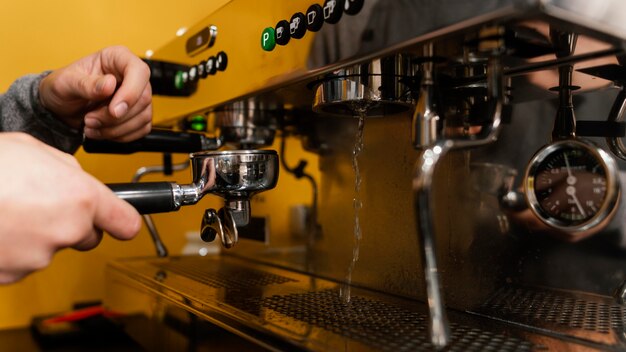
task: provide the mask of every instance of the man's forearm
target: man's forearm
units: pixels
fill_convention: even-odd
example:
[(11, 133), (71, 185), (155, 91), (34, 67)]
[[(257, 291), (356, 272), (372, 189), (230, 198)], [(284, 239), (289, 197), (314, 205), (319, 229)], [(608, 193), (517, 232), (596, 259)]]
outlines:
[(56, 148), (69, 153), (74, 153), (79, 147), (82, 141), (82, 132), (71, 128), (54, 117), (51, 113), (41, 106), (39, 99), (39, 84), (41, 80), (47, 73), (36, 75), (27, 75), (15, 81), (4, 95), (0, 96), (0, 131), (18, 131), (25, 132)]

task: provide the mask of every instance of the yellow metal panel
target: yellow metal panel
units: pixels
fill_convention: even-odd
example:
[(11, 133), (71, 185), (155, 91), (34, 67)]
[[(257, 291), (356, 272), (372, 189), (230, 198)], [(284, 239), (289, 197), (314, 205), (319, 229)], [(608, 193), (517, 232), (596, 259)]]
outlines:
[[(204, 109), (240, 96), (248, 92), (261, 90), (274, 83), (274, 79), (279, 77), (284, 78), (304, 70), (310, 53), (311, 43), (316, 33), (308, 32), (301, 40), (292, 39), (285, 48), (278, 45), (272, 52), (265, 52), (261, 46), (261, 38), (263, 30), (268, 27), (275, 27), (280, 20), (290, 20), (292, 15), (297, 12), (305, 13), (309, 6), (317, 1), (306, 0), (278, 1), (250, 1), (233, 1), (220, 9), (219, 14), (209, 16), (196, 25), (190, 28), (182, 38), (176, 38), (155, 52), (153, 58), (172, 61), (184, 64), (194, 65), (221, 51), (228, 53), (228, 66), (226, 70), (202, 80), (198, 83), (198, 90), (191, 98), (159, 98), (155, 100), (155, 122), (159, 122)], [(217, 26), (218, 34), (213, 47), (192, 57), (186, 54), (185, 45), (187, 39), (209, 25)]]

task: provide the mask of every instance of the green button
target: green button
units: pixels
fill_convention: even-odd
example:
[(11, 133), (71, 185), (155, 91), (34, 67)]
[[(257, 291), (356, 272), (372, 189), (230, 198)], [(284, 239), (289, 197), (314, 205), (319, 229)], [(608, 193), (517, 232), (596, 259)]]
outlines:
[(193, 117), (192, 116), (190, 126), (192, 130), (199, 131), (205, 131), (207, 127), (207, 122), (205, 117), (201, 115), (197, 115)]
[(264, 29), (262, 34), (261, 41), (261, 45), (264, 51), (271, 51), (275, 48), (276, 44), (275, 37), (275, 32), (274, 28), (270, 27)]
[(183, 72), (181, 71), (177, 71), (175, 77), (174, 82), (176, 90), (177, 89), (182, 89), (184, 86), (183, 76)]

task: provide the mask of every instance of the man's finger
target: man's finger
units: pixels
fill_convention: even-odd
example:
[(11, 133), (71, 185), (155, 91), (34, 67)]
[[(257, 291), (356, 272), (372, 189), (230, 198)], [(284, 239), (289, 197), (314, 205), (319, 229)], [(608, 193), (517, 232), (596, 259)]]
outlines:
[(139, 231), (141, 227), (141, 218), (139, 214), (130, 204), (119, 198), (108, 188), (103, 184), (96, 182), (98, 189), (98, 200), (96, 210), (94, 216), (94, 226), (107, 232), (115, 238), (122, 240), (128, 240), (133, 238)]
[(127, 49), (123, 49), (119, 48), (110, 48), (101, 51), (103, 68), (106, 73), (110, 73), (121, 79), (121, 84), (115, 93), (109, 107), (111, 115), (117, 118), (124, 117), (131, 107), (135, 105), (140, 98), (144, 90), (149, 83), (150, 75), (150, 69), (146, 64), (134, 55)]
[(103, 235), (102, 230), (94, 228), (91, 233), (87, 236), (79, 243), (72, 246), (75, 249), (81, 251), (87, 251), (92, 249), (98, 246), (102, 239)]

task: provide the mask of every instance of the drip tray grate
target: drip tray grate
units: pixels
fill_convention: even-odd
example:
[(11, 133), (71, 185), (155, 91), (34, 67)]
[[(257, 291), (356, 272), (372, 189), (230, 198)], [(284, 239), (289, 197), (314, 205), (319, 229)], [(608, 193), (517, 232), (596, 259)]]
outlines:
[[(338, 290), (323, 290), (323, 291), (286, 295), (277, 295), (249, 302), (250, 306), (260, 306), (275, 311), (293, 319), (359, 342), (379, 350), (418, 351), (432, 351), (434, 347), (430, 344), (427, 330), (428, 324), (427, 316), (385, 302), (357, 296), (353, 296), (348, 304), (341, 296)], [(452, 323), (452, 341), (446, 351), (525, 351), (540, 350), (545, 348), (527, 341), (457, 324)]]
[(625, 331), (626, 323), (626, 307), (613, 303), (609, 298), (571, 292), (546, 290), (542, 289), (513, 287), (504, 287), (498, 291), (484, 303), (478, 311), (482, 315), (564, 333), (568, 335), (578, 336), (596, 341), (606, 341), (608, 335), (614, 332), (621, 334)]
[(264, 271), (251, 269), (245, 267), (229, 265), (225, 265), (220, 262), (208, 262), (200, 257), (196, 258), (185, 258), (185, 260), (156, 261), (151, 264), (160, 269), (169, 271), (190, 278), (214, 288), (243, 289), (242, 290), (251, 288), (282, 284), (289, 282), (295, 282), (296, 280)]
[[(335, 282), (282, 268), (262, 264), (235, 257), (219, 256), (210, 258), (194, 257), (120, 261), (114, 266), (110, 282), (128, 294), (133, 291), (125, 287), (138, 285), (137, 294), (152, 303), (151, 295), (157, 296), (200, 317), (254, 341), (261, 341), (278, 349), (385, 351), (431, 351), (436, 349), (430, 343), (427, 307), (421, 302), (354, 287), (349, 302), (340, 295), (342, 285)], [(444, 351), (509, 351), (574, 350), (578, 348), (623, 350), (624, 341), (620, 340), (625, 327), (626, 310), (605, 297), (558, 291), (505, 287), (498, 291), (475, 312), (448, 311), (452, 338)], [(124, 298), (118, 309), (114, 302), (109, 302), (110, 307), (122, 312), (128, 299)], [(160, 309), (153, 314), (158, 321), (164, 314)]]

